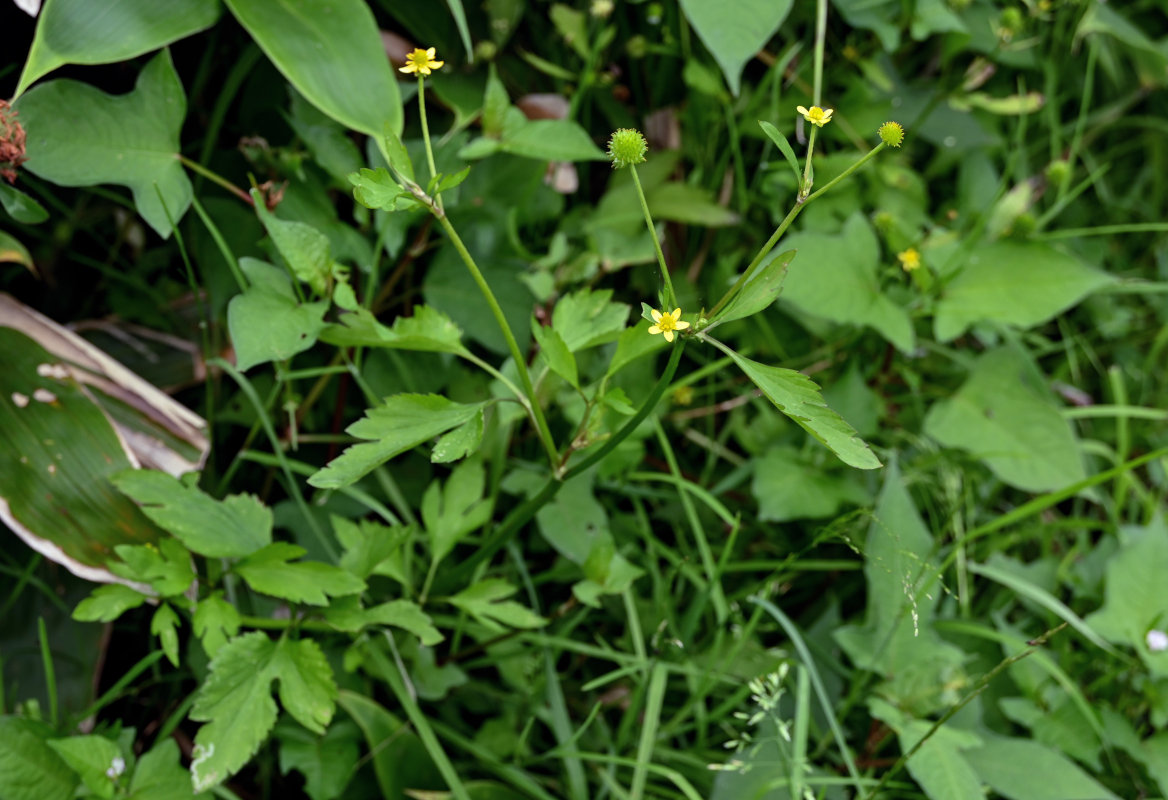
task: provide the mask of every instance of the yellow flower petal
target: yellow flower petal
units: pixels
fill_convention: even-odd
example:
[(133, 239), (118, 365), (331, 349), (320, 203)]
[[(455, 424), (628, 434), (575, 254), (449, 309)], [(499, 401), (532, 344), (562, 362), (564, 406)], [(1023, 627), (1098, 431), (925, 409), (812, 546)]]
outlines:
[(681, 312), (681, 308), (675, 308), (671, 315), (675, 322), (680, 318)]
[(657, 325), (653, 325), (647, 330), (651, 334), (657, 334), (662, 333), (662, 329)]
[(674, 326), (676, 330), (683, 330), (690, 327), (690, 323), (686, 321), (677, 321)]
[(809, 110), (803, 106), (797, 106), (797, 112), (802, 115), (806, 117), (810, 114)]
[(660, 322), (663, 317), (662, 313), (658, 310), (652, 309), (650, 313), (652, 317), (655, 322)]
[(664, 333), (664, 337), (667, 342), (672, 342), (674, 338), (674, 334), (672, 330), (665, 330)]

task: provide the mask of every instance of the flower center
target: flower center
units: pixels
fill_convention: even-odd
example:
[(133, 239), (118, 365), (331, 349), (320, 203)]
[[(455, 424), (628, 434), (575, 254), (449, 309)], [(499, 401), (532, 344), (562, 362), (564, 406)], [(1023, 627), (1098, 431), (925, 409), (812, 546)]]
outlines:
[(661, 319), (657, 324), (662, 331), (671, 331), (676, 330), (676, 320), (669, 314), (663, 314)]

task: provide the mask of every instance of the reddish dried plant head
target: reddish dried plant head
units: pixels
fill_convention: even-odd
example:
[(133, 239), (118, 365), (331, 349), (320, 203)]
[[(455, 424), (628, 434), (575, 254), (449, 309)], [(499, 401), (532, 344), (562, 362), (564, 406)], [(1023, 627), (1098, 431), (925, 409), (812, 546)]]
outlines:
[(17, 175), (17, 168), (26, 160), (25, 151), (26, 134), (23, 128), (17, 119), (17, 113), (7, 101), (0, 100), (0, 177), (7, 179), (9, 183), (15, 183)]

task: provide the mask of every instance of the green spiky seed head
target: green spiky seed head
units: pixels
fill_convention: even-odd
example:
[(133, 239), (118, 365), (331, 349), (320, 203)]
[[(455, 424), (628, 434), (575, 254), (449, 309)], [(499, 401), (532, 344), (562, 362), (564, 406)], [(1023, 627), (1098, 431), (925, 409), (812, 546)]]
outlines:
[(611, 137), (608, 148), (608, 154), (614, 168), (629, 166), (644, 162), (648, 146), (645, 138), (642, 133), (634, 129), (622, 129), (615, 130)]
[(878, 130), (879, 136), (883, 143), (892, 147), (899, 147), (903, 141), (905, 136), (905, 132), (903, 126), (894, 121), (889, 121), (882, 124)]

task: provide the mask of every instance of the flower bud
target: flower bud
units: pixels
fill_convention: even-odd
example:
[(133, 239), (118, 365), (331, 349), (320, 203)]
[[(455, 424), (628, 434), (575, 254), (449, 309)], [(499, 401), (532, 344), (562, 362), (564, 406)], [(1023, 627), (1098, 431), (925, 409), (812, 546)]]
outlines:
[(882, 124), (878, 130), (879, 137), (885, 145), (892, 147), (899, 147), (903, 141), (905, 136), (905, 132), (903, 126), (894, 121), (889, 121)]
[(614, 168), (629, 166), (644, 162), (648, 147), (647, 142), (642, 133), (634, 129), (621, 128), (612, 133), (608, 148), (608, 154)]

